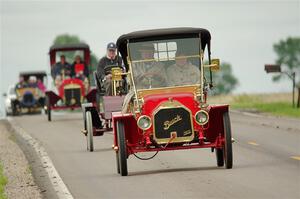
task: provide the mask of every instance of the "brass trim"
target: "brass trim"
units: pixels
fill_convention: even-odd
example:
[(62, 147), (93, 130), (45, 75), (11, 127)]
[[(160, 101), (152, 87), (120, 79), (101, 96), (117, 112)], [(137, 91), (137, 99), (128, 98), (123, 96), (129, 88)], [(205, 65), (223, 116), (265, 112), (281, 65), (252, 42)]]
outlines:
[[(149, 116), (145, 115), (143, 115), (139, 117), (137, 121), (137, 125), (140, 129), (145, 130), (149, 130), (147, 129), (151, 128), (152, 124), (152, 120)], [(145, 118), (145, 117), (149, 119), (150, 121), (150, 126), (147, 128), (142, 128), (138, 125), (140, 120), (140, 119)]]
[(118, 67), (115, 67), (111, 69), (112, 79), (114, 81), (121, 81), (122, 79), (122, 69)]
[[(132, 63), (136, 63), (151, 62), (155, 62), (166, 61), (173, 60), (173, 59), (167, 58), (158, 58), (160, 59), (153, 58), (153, 59), (137, 60), (132, 61)], [(187, 58), (200, 58), (200, 56), (198, 55), (191, 55), (189, 56), (182, 56), (174, 57), (174, 59), (180, 59)]]
[[(133, 77), (134, 74), (133, 73), (132, 66), (130, 58), (131, 55), (129, 54), (131, 54), (129, 46), (129, 41), (127, 41), (127, 50), (128, 54), (127, 57), (127, 61), (129, 68), (130, 79), (132, 84), (132, 87), (134, 91), (136, 99), (138, 99), (138, 94), (137, 91), (135, 83)], [(139, 112), (141, 112), (141, 108), (138, 100), (137, 101), (137, 108)]]
[(81, 86), (80, 86), (77, 84), (70, 83), (72, 84), (68, 84), (64, 86), (64, 89), (69, 89), (80, 88), (81, 90)]
[[(204, 110), (200, 110), (195, 113), (194, 118), (197, 124), (202, 125), (204, 125), (208, 123), (209, 119), (209, 115), (207, 111)], [(199, 113), (202, 112), (206, 114), (207, 115), (207, 119), (205, 123), (201, 123), (197, 121), (196, 116), (198, 113)]]
[[(201, 61), (200, 66), (200, 82), (201, 80), (200, 89), (201, 89), (200, 96), (200, 101), (201, 103), (204, 102), (204, 97), (203, 93), (204, 87), (204, 51), (202, 50), (200, 50), (200, 57)], [(201, 38), (200, 40), (200, 47), (201, 45)]]
[(123, 81), (122, 75), (128, 75), (129, 73), (130, 72), (124, 73), (123, 70), (119, 67), (114, 67), (111, 69), (112, 79), (111, 77), (112, 87), (112, 95), (114, 96), (118, 95), (117, 90), (118, 87), (122, 86), (122, 79)]
[(137, 92), (139, 99), (141, 99), (145, 97), (147, 95), (157, 94), (168, 93), (188, 92), (190, 92), (196, 95), (200, 92), (200, 84), (196, 84), (194, 85), (187, 85), (183, 86), (167, 87), (160, 88), (144, 89), (138, 90)]
[[(165, 102), (164, 102), (154, 111), (152, 115), (153, 121), (153, 137), (155, 141), (159, 144), (169, 143), (171, 136), (170, 134), (170, 138), (163, 138), (161, 139), (156, 137), (155, 126), (155, 116), (158, 112), (159, 111), (163, 109), (164, 109), (183, 108), (190, 113), (190, 117), (192, 136), (182, 137), (177, 138), (179, 137), (174, 138), (172, 142), (175, 143), (187, 142), (191, 142), (194, 139), (195, 135), (193, 123), (193, 119), (191, 110), (190, 110), (182, 104), (179, 102), (175, 100), (170, 100)], [(175, 132), (170, 132), (173, 133)]]

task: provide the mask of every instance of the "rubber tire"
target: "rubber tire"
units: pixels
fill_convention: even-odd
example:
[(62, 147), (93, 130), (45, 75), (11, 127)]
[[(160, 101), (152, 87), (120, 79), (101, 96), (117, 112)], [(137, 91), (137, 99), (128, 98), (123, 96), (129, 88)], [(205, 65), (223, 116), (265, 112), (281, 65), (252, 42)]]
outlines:
[(128, 175), (127, 162), (127, 152), (126, 141), (125, 136), (124, 125), (122, 122), (118, 121), (117, 124), (117, 129), (118, 147), (118, 156), (120, 171), (120, 175), (122, 176), (126, 176)]
[(52, 121), (51, 108), (49, 107), (48, 106), (47, 111), (48, 121)]
[(49, 97), (46, 97), (46, 101), (47, 111), (47, 115), (48, 121), (52, 121), (51, 108)]
[(117, 169), (117, 173), (120, 174), (120, 167), (119, 159), (118, 155), (119, 157), (118, 152), (116, 152), (116, 163)]
[(15, 102), (11, 102), (12, 114), (12, 116), (14, 116), (18, 115), (17, 106)]
[(91, 113), (92, 112), (88, 111), (86, 113), (86, 122), (87, 138), (87, 150), (91, 152), (95, 151), (94, 150), (93, 139), (93, 126)]
[(225, 141), (224, 145), (223, 152), (225, 163), (225, 168), (227, 169), (231, 169), (233, 165), (233, 155), (232, 148), (231, 131), (231, 126), (229, 114), (230, 113), (226, 112), (223, 115), (223, 119), (224, 133)]
[(224, 162), (223, 149), (216, 148), (215, 151), (217, 163), (218, 168), (219, 167), (223, 167), (224, 166)]

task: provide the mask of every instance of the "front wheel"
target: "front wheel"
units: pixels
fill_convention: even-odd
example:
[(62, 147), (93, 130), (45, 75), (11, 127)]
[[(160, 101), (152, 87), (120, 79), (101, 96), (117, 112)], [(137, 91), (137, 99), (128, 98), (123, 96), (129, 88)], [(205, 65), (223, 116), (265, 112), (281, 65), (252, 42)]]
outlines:
[(14, 116), (18, 115), (18, 106), (16, 102), (13, 101), (11, 102), (12, 116)]
[(91, 113), (92, 112), (88, 111), (86, 113), (86, 122), (87, 138), (87, 150), (91, 151), (90, 152), (94, 151), (93, 140), (93, 126)]
[(216, 148), (215, 151), (217, 163), (217, 166), (220, 167), (224, 166), (224, 160), (223, 153), (223, 149)]
[(51, 121), (52, 120), (51, 109), (50, 100), (48, 96), (46, 98), (46, 106), (47, 108), (46, 109), (48, 121)]
[(228, 112), (227, 112), (223, 114), (223, 119), (224, 133), (225, 141), (223, 149), (224, 158), (225, 162), (225, 165), (226, 169), (231, 169), (233, 165), (233, 156), (232, 147), (231, 130), (231, 126), (229, 114)]
[(120, 174), (120, 169), (119, 156), (118, 152), (116, 152), (116, 161), (117, 173)]
[(125, 136), (124, 125), (122, 122), (118, 121), (117, 124), (117, 130), (118, 146), (118, 150), (117, 154), (118, 154), (119, 167), (121, 176), (126, 176), (128, 175), (127, 162), (127, 151), (126, 140)]

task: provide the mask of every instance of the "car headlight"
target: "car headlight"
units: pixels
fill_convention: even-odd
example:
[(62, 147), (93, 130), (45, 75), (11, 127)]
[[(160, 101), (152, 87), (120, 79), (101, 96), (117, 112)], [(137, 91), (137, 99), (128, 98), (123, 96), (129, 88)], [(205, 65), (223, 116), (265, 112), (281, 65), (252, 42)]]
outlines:
[(209, 116), (207, 112), (203, 110), (198, 111), (195, 115), (195, 118), (196, 122), (200, 125), (204, 125), (208, 122), (209, 118)]
[(145, 130), (149, 129), (150, 128), (152, 124), (151, 119), (149, 116), (143, 115), (142, 116), (141, 115), (137, 121), (137, 124), (140, 129)]

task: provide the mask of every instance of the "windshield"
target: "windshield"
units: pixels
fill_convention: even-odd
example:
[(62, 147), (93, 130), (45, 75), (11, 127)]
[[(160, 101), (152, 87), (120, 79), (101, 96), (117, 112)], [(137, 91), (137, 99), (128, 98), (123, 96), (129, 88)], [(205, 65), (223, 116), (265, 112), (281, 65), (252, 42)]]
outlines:
[(162, 40), (153, 41), (129, 43), (130, 56), (132, 67), (133, 79), (137, 89), (144, 89), (168, 87), (191, 85), (200, 83), (200, 43), (199, 38), (186, 38), (182, 39)]

